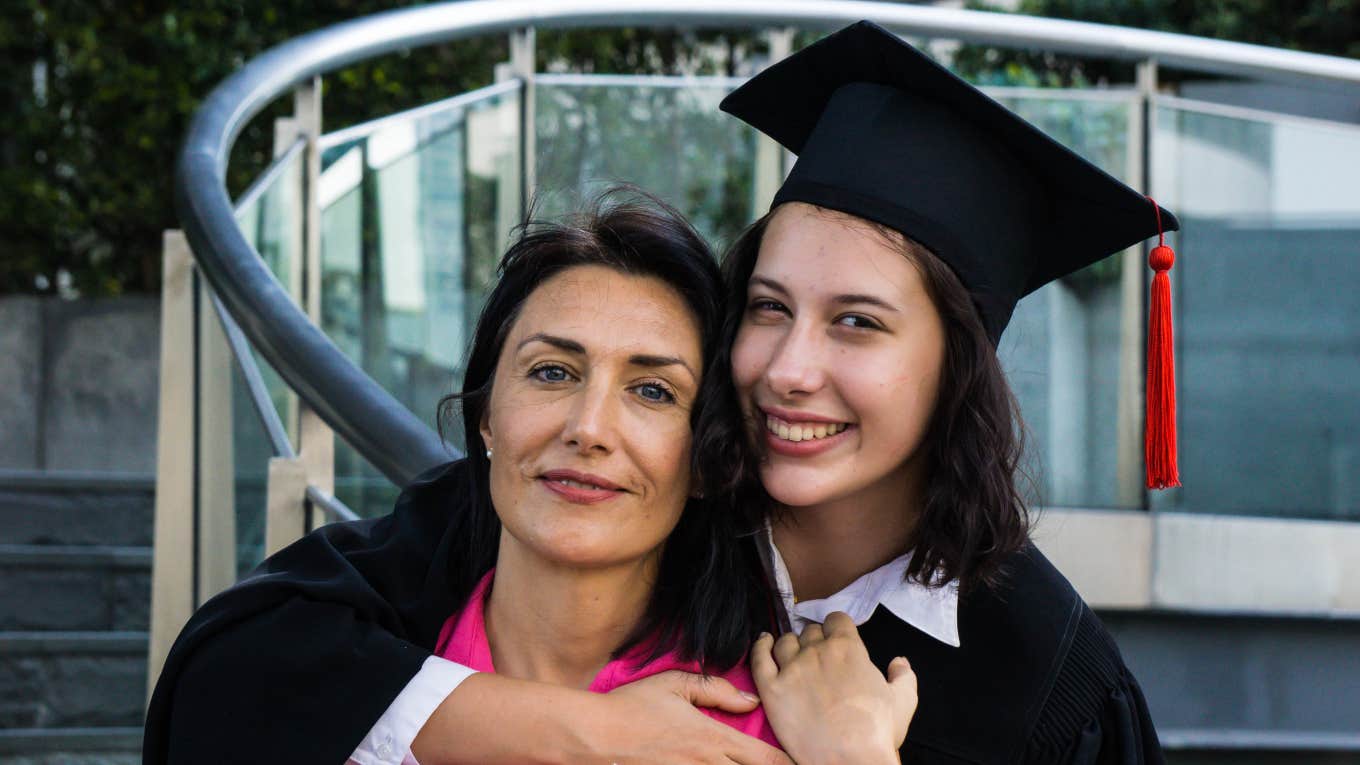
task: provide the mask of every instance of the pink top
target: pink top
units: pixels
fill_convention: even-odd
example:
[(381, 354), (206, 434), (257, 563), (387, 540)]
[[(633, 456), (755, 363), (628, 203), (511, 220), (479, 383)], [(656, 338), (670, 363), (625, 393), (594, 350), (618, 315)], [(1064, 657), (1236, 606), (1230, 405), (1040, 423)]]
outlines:
[[(483, 577), (461, 611), (450, 616), (441, 630), (435, 650), (436, 655), (480, 672), (495, 672), (485, 626), (484, 615), (485, 602), (494, 574), (494, 569)], [(636, 680), (671, 670), (700, 673), (700, 665), (695, 661), (682, 661), (673, 653), (668, 653), (655, 660), (639, 666), (642, 649), (636, 648), (622, 657), (608, 662), (590, 684), (589, 691), (605, 693)], [(734, 714), (708, 709), (700, 710), (714, 719), (775, 746), (778, 742), (761, 708), (757, 707), (754, 711), (744, 714)], [(740, 690), (755, 693), (755, 686), (748, 666), (744, 662), (719, 675)]]

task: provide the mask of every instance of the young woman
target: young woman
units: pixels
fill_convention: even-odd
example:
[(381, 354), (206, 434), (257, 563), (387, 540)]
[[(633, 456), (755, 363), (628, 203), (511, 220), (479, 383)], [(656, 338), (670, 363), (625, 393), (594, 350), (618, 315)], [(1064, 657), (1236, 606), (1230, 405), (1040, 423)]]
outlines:
[[(885, 30), (862, 21), (776, 64), (731, 94), (722, 106), (799, 154), (771, 209), (735, 246), (727, 259), (729, 357), (721, 357), (713, 379), (732, 378), (727, 413), (711, 407), (705, 414), (721, 423), (743, 422), (749, 447), (727, 453), (745, 477), (724, 492), (742, 506), (772, 501), (770, 565), (794, 631), (814, 630), (833, 611), (849, 612), (879, 667), (903, 654), (917, 667), (924, 702), (901, 753), (907, 762), (1160, 763), (1162, 755), (1142, 695), (1107, 632), (1062, 576), (1029, 543), (1026, 507), (1016, 486), (1019, 414), (994, 349), (1021, 295), (1177, 224), (1173, 216), (1063, 147)], [(789, 752), (816, 751), (814, 741), (799, 741), (789, 720), (808, 720), (818, 701), (814, 684), (786, 685), (763, 670), (793, 639), (758, 640), (751, 659), (767, 713)], [(702, 428), (701, 452), (742, 441), (718, 428)]]

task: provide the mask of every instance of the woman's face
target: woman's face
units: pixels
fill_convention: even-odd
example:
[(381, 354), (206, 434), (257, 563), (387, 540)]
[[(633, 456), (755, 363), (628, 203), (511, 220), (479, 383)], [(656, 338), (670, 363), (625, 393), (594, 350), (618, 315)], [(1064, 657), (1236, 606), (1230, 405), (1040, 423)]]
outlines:
[(761, 479), (773, 498), (786, 506), (803, 507), (857, 497), (901, 499), (919, 477), (916, 456), (935, 405), (944, 351), (944, 327), (916, 266), (876, 228), (861, 219), (799, 203), (782, 205), (769, 221), (749, 285), (745, 312), (732, 352), (733, 373), (745, 413), (765, 454)]
[(604, 267), (586, 266), (570, 268), (543, 283), (527, 298), (499, 356), (482, 435), (493, 454), (489, 468), (493, 504), (511, 541), (544, 560), (570, 567), (600, 567), (631, 563), (658, 550), (678, 521), (690, 490), (690, 412), (702, 372), (700, 329), (682, 297), (656, 278), (626, 275)]

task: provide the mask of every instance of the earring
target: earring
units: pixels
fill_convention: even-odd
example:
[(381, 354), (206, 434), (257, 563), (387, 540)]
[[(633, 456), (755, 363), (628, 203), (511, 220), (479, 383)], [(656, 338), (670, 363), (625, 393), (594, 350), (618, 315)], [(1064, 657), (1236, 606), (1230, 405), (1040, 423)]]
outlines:
[(485, 455), (488, 460), (492, 459), (493, 453), (493, 448), (486, 448)]

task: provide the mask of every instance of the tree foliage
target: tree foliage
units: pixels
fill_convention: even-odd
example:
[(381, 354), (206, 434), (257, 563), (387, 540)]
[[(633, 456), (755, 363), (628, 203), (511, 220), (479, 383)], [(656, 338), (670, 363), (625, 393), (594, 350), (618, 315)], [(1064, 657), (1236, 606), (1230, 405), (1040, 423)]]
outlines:
[[(1171, 32), (1318, 53), (1360, 58), (1360, 0), (1104, 0), (1020, 0), (1017, 13)], [(1131, 64), (1042, 52), (1006, 51), (980, 46), (965, 46), (955, 59), (955, 65), (966, 77), (987, 84), (1081, 87), (1097, 83), (1128, 81), (1133, 77)], [(969, 8), (995, 10), (990, 0), (969, 0)], [(1162, 78), (1174, 81), (1186, 75), (1172, 71)]]
[[(334, 0), (321, 4), (290, 0), (198, 0), (189, 4), (162, 0), (5, 0), (0, 22), (0, 61), (7, 76), (0, 83), (0, 107), (6, 120), (0, 139), (0, 225), (0, 293), (24, 292), (105, 295), (159, 289), (161, 230), (177, 226), (171, 198), (171, 167), (193, 111), (215, 85), (267, 48), (312, 30), (357, 17), (412, 4), (411, 0)], [(509, 58), (506, 37), (497, 35), (445, 44), (380, 58), (325, 76), (323, 91), (326, 131), (490, 84), (495, 63)], [(602, 71), (719, 71), (726, 54), (740, 53), (748, 37), (666, 30), (625, 30), (606, 32), (545, 33), (539, 37), (542, 66)], [(229, 165), (228, 190), (237, 195), (266, 166), (272, 154), (273, 118), (292, 111), (286, 99), (255, 119), (238, 141)]]

